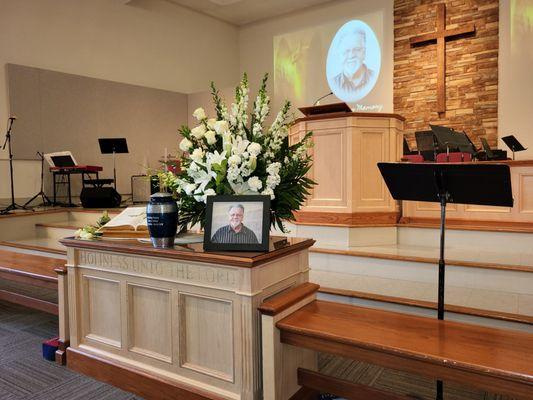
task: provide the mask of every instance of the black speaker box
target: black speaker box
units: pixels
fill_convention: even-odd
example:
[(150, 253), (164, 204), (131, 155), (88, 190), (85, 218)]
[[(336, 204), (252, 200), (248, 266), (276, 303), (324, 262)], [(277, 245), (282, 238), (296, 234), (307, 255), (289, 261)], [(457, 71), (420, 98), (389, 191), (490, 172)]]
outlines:
[(80, 197), (81, 202), (84, 208), (112, 208), (119, 207), (121, 202), (121, 195), (112, 187), (86, 187), (82, 189)]

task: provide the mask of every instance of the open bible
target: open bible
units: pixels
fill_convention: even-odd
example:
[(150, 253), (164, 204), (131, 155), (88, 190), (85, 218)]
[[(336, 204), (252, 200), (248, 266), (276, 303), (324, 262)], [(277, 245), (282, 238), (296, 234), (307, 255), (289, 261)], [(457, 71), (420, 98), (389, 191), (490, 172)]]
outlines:
[(149, 237), (148, 226), (147, 228), (146, 206), (140, 207), (128, 207), (98, 230), (100, 231), (104, 237), (128, 238), (145, 238)]

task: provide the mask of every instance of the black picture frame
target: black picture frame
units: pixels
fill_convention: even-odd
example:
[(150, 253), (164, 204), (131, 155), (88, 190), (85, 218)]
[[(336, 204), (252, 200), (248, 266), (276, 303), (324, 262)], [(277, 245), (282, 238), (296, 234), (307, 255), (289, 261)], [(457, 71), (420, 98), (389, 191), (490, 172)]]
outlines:
[[(206, 221), (204, 229), (204, 250), (209, 251), (262, 251), (267, 252), (269, 248), (270, 216), (270, 196), (266, 195), (217, 195), (217, 196), (207, 196), (206, 213)], [(233, 204), (241, 204), (244, 208), (244, 213), (243, 226), (246, 227), (246, 212), (247, 204), (252, 205), (251, 203), (262, 203), (260, 219), (254, 218), (256, 228), (247, 230), (252, 230), (257, 239), (258, 243), (237, 243), (213, 241), (213, 239), (219, 229), (225, 228), (229, 223), (229, 208)], [(228, 214), (224, 220), (227, 224), (220, 226), (222, 223), (221, 215), (222, 209), (227, 210)], [(259, 220), (261, 221), (261, 227), (257, 228)], [(214, 209), (216, 221), (213, 220), (214, 214)], [(257, 210), (253, 212), (257, 216)], [(257, 234), (260, 233), (260, 241)]]

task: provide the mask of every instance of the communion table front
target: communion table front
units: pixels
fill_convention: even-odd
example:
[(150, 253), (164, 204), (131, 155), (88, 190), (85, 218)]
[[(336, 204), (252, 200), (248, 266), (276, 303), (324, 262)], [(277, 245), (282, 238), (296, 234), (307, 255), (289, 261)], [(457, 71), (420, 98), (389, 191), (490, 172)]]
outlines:
[(150, 245), (134, 241), (82, 240), (68, 238), (61, 241), (68, 250), (68, 294), (60, 306), (62, 314), (68, 314), (68, 333), (64, 336), (71, 341), (67, 353), (67, 366), (148, 398), (174, 398), (179, 393), (186, 393), (184, 398), (237, 399), (262, 399), (260, 342), (261, 330), (257, 306), (271, 296), (308, 280), (308, 248), (313, 245), (314, 240), (289, 238), (287, 243), (265, 253), (223, 252), (204, 252), (201, 244), (178, 246), (173, 249), (154, 249)]

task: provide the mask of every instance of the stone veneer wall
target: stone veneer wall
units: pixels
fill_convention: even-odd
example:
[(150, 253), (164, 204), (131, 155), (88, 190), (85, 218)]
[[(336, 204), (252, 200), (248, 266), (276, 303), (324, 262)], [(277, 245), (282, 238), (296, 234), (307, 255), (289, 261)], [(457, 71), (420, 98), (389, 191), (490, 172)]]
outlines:
[[(492, 147), (497, 145), (498, 58), (498, 36), (499, 0), (394, 0), (394, 112), (406, 117), (405, 130), (409, 142), (414, 145), (414, 131), (429, 129), (429, 123), (449, 126), (467, 133), (477, 146), (481, 145), (477, 137), (485, 136)], [(446, 29), (455, 28), (466, 22), (474, 22), (476, 30), (475, 34), (446, 42), (446, 112), (439, 115), (436, 111), (436, 78), (437, 74), (436, 53), (436, 44), (431, 43), (413, 49), (409, 42), (410, 37), (436, 31), (436, 4), (441, 2), (446, 3)]]

